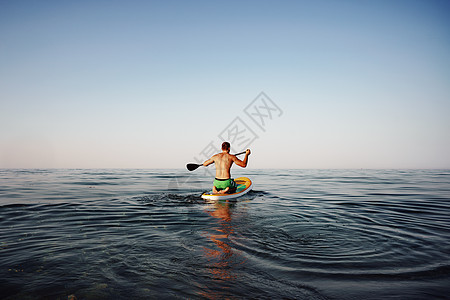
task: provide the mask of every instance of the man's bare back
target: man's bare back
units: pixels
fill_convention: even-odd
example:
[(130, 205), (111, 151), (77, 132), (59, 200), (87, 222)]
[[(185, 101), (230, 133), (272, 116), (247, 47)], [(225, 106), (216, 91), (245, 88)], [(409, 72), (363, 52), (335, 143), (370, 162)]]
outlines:
[(226, 179), (231, 178), (230, 170), (233, 163), (233, 157), (236, 157), (227, 153), (220, 153), (215, 155), (212, 158), (215, 164), (216, 168), (216, 176), (214, 176), (218, 179)]
[[(226, 180), (231, 178), (230, 170), (233, 163), (241, 167), (246, 168), (248, 161), (248, 156), (251, 154), (250, 149), (247, 149), (246, 151), (244, 160), (241, 160), (234, 155), (229, 154), (230, 148), (229, 143), (225, 142), (222, 145), (222, 153), (219, 153), (213, 156), (202, 164), (205, 166), (215, 163), (216, 167), (216, 180)], [(221, 191), (220, 189), (220, 193), (227, 193), (231, 188), (227, 187)], [(217, 190), (215, 184), (213, 188), (214, 193), (218, 193), (219, 191)]]

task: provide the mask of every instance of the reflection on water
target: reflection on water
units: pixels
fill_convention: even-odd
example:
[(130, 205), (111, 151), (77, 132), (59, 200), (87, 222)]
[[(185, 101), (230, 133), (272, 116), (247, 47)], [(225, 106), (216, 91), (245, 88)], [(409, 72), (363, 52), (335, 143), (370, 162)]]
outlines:
[[(212, 247), (203, 247), (204, 255), (208, 262), (207, 268), (211, 275), (213, 280), (221, 282), (220, 287), (225, 289), (239, 279), (235, 269), (246, 261), (239, 252), (232, 247), (230, 238), (234, 231), (232, 220), (234, 204), (228, 201), (215, 201), (211, 200), (204, 211), (209, 215), (216, 219), (215, 226), (211, 228), (211, 231), (205, 232), (204, 236), (212, 242)], [(223, 294), (217, 290), (215, 291), (201, 292), (200, 295), (209, 299), (219, 299)]]

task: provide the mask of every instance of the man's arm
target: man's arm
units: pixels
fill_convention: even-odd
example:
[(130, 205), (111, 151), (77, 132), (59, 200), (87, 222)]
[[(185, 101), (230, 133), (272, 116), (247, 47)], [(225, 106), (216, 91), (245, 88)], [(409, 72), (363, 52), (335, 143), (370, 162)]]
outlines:
[(247, 149), (245, 154), (245, 158), (242, 161), (239, 159), (234, 155), (232, 157), (233, 162), (237, 165), (244, 168), (247, 166), (248, 160), (248, 156), (249, 156), (251, 152), (250, 149)]
[(207, 166), (213, 163), (214, 163), (214, 156), (204, 162), (203, 165), (203, 166)]

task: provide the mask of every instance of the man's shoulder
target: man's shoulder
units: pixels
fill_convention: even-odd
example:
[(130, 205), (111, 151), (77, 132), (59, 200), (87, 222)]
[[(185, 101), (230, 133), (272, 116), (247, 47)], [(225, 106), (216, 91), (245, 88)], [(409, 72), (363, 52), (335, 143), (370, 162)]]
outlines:
[(222, 153), (218, 153), (214, 155), (213, 154), (212, 159), (220, 159), (222, 157)]
[(237, 157), (234, 155), (228, 153), (227, 156), (227, 158), (231, 160), (232, 161), (234, 161)]

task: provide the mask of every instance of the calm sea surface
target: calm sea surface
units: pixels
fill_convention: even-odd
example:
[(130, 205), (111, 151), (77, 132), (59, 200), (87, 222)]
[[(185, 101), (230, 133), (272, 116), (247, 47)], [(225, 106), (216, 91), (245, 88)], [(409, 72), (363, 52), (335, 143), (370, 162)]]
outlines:
[(450, 299), (450, 170), (256, 170), (246, 169), (234, 170), (233, 176), (247, 176), (253, 180), (255, 190), (234, 202), (206, 202), (200, 198), (201, 193), (211, 188), (212, 178), (202, 168), (190, 173), (184, 170), (8, 170), (2, 169), (0, 176), (0, 299), (126, 299), (238, 299), (247, 298), (272, 299)]

